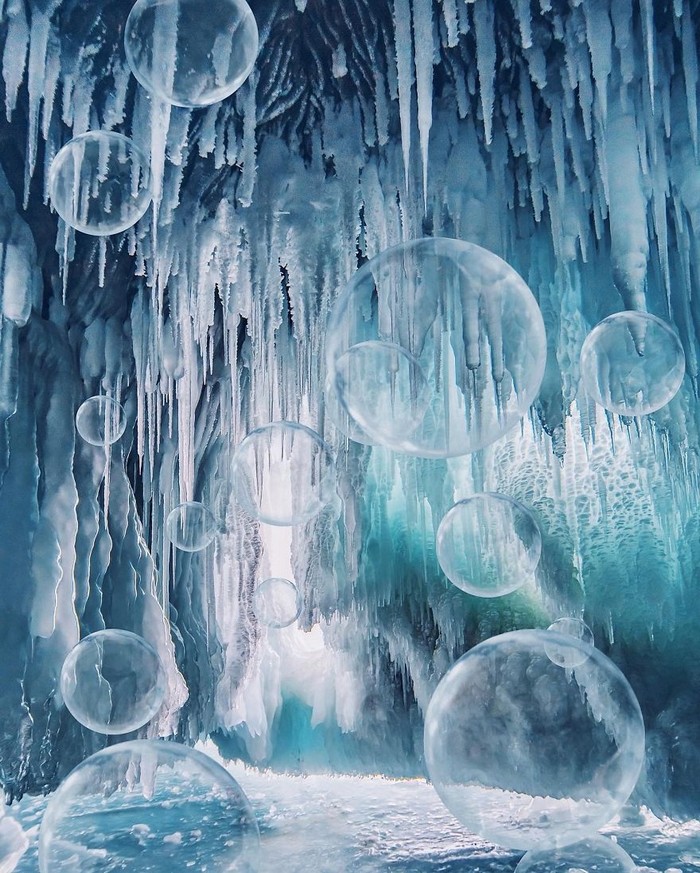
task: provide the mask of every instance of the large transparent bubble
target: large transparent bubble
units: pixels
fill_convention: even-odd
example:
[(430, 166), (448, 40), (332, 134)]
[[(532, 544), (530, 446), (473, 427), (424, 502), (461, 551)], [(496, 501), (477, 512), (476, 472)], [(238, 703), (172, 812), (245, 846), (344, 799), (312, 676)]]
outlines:
[(436, 553), (442, 570), (454, 585), (467, 593), (481, 597), (498, 597), (515, 591), (533, 576), (541, 555), (541, 533), (533, 516), (522, 504), (507, 496), (489, 493), (480, 493), (455, 504), (442, 519), (436, 535)]
[(265, 580), (256, 588), (253, 597), (253, 609), (260, 623), (273, 628), (284, 628), (294, 623), (301, 613), (302, 603), (299, 591), (294, 583), (284, 578), (273, 577)]
[(166, 529), (168, 537), (175, 547), (181, 551), (192, 552), (203, 550), (215, 539), (217, 531), (217, 522), (215, 517), (208, 508), (198, 501), (188, 501), (177, 506), (170, 512), (166, 520)]
[(156, 651), (141, 637), (128, 631), (109, 629), (94, 633), (80, 641), (70, 652), (63, 663), (60, 679), (61, 694), (68, 709), (78, 722), (93, 731), (110, 735), (124, 734), (143, 727), (158, 711), (163, 701), (167, 685), (164, 671)]
[(118, 744), (89, 757), (72, 771), (49, 800), (41, 826), (39, 842), (39, 862), (41, 873), (114, 873), (127, 870), (142, 873), (170, 873), (189, 870), (213, 873), (249, 873), (257, 868), (259, 835), (254, 813), (241, 787), (225, 769), (201, 752), (167, 741), (137, 741)]
[(76, 428), (81, 438), (92, 445), (99, 446), (105, 446), (115, 443), (124, 434), (126, 427), (126, 415), (122, 406), (112, 398), (102, 395), (89, 398), (80, 405), (76, 414)]
[[(546, 630), (523, 630), (504, 634), (481, 643), (456, 662), (439, 684), (429, 704), (425, 720), (425, 754), (429, 775), (444, 804), (469, 830), (494, 843), (522, 850), (567, 845), (598, 829), (616, 814), (635, 786), (644, 759), (644, 727), (639, 704), (625, 677), (601, 652), (569, 636)], [(560, 649), (586, 650), (587, 657), (581, 664), (569, 669), (556, 665), (547, 655), (546, 646), (555, 641)]]
[(187, 107), (206, 106), (220, 101), (232, 94), (242, 85), (252, 71), (257, 56), (259, 39), (255, 17), (245, 0), (137, 0), (127, 19), (124, 36), (126, 57), (133, 74), (142, 86), (161, 99), (178, 106)]
[[(479, 246), (452, 239), (433, 238), (414, 241), (388, 249), (361, 267), (335, 303), (329, 319), (326, 340), (328, 391), (338, 396), (329, 402), (340, 405), (373, 442), (422, 457), (449, 457), (473, 452), (500, 438), (522, 418), (537, 395), (544, 374), (546, 347), (544, 325), (538, 304), (522, 278), (500, 258)], [(384, 355), (375, 347), (376, 370), (372, 372), (366, 352), (350, 367), (347, 354), (366, 343), (385, 343)], [(402, 352), (387, 353), (391, 347)]]
[(561, 848), (537, 850), (530, 851), (523, 857), (516, 868), (515, 873), (635, 873), (637, 867), (632, 859), (618, 844), (607, 838), (596, 835), (587, 838), (572, 845)]
[(645, 415), (660, 409), (676, 395), (683, 381), (685, 370), (685, 356), (679, 337), (670, 325), (655, 316), (643, 312), (628, 311), (615, 314), (603, 320), (589, 333), (582, 347), (580, 363), (582, 381), (586, 391), (597, 403), (612, 413), (629, 416)]
[(308, 521), (320, 512), (335, 496), (335, 464), (330, 449), (317, 433), (309, 428), (294, 422), (274, 422), (251, 431), (235, 450), (233, 461), (233, 485), (236, 498), (248, 513), (266, 523), (282, 526), (296, 525)]
[(149, 159), (131, 140), (117, 133), (104, 131), (93, 131), (79, 135), (67, 143), (56, 155), (49, 171), (49, 190), (52, 206), (68, 225), (83, 233), (99, 236), (111, 235), (125, 230), (135, 224), (145, 213), (152, 199)]

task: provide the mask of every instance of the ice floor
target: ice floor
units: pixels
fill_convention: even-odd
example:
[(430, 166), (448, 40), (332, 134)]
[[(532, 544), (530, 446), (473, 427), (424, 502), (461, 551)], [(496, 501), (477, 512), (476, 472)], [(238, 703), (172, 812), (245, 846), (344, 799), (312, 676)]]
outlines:
[[(397, 782), (376, 778), (314, 776), (304, 777), (282, 776), (235, 767), (231, 770), (247, 793), (255, 809), (261, 828), (260, 873), (372, 873), (385, 870), (418, 873), (425, 871), (484, 873), (513, 873), (521, 854), (497, 849), (464, 832), (438, 800), (431, 786), (419, 780)], [(634, 829), (608, 828), (606, 833), (615, 836), (639, 866), (641, 873), (693, 873), (700, 870), (700, 821), (680, 825), (646, 815), (644, 823)], [(37, 872), (37, 833), (46, 799), (26, 798), (12, 812), (27, 831), (31, 844), (15, 869), (18, 873)]]

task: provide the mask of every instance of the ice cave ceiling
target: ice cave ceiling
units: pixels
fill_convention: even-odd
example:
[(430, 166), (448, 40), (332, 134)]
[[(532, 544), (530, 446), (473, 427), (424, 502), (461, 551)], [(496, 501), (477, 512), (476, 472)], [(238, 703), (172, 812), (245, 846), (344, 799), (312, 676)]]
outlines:
[[(700, 618), (697, 613), (700, 561), (698, 364), (700, 184), (698, 121), (698, 3), (685, 0), (251, 0), (261, 37), (255, 71), (235, 96), (205, 109), (173, 108), (150, 97), (130, 74), (122, 42), (130, 0), (0, 0), (3, 119), (0, 123), (0, 471), (0, 781), (9, 795), (45, 790), (105, 740), (80, 727), (63, 707), (56, 685), (62, 661), (81, 636), (107, 626), (139, 632), (157, 648), (167, 672), (167, 704), (148, 732), (193, 741), (211, 735), (224, 753), (286, 769), (422, 774), (422, 715), (433, 688), (457, 654), (497, 632), (547, 625), (564, 614), (585, 617), (602, 649), (623, 669), (640, 700), (647, 725), (647, 769), (637, 794), (659, 812), (700, 814)], [(432, 235), (465, 239), (498, 253), (522, 275), (539, 301), (547, 336), (547, 367), (540, 395), (520, 427), (480, 452), (447, 460), (413, 458), (348, 440), (336, 426), (324, 398), (326, 321), (332, 302), (360, 264), (396, 242)], [(477, 491), (497, 491), (523, 501), (538, 521), (544, 542), (536, 583), (498, 600), (476, 600), (448, 584), (435, 561), (435, 528), (452, 503)], [(316, 429), (334, 449), (338, 473), (337, 497), (321, 515), (286, 532), (251, 521), (234, 497), (231, 451), (251, 429), (275, 420), (297, 421)], [(647, 310), (674, 324), (683, 344), (687, 374), (677, 397), (653, 415), (631, 420), (605, 413), (580, 388), (579, 354), (589, 329), (613, 311)], [(151, 156), (154, 209), (125, 234), (96, 238), (68, 230), (47, 202), (48, 170), (56, 153), (73, 135), (99, 129), (123, 132)], [(292, 575), (304, 598), (298, 632), (277, 639), (260, 628), (250, 607), (255, 584), (269, 575)], [(85, 398), (102, 392), (118, 398), (128, 413), (126, 434), (107, 455), (75, 437), (75, 411)], [(172, 550), (163, 523), (175, 504), (201, 499), (219, 520), (216, 543), (201, 553)]]

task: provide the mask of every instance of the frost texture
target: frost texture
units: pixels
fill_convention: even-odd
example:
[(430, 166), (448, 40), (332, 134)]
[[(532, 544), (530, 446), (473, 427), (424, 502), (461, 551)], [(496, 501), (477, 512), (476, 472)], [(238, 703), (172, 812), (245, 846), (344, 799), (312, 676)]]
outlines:
[[(227, 752), (280, 767), (413, 773), (421, 770), (421, 717), (433, 689), (455, 656), (489, 635), (523, 626), (546, 626), (562, 615), (584, 614), (599, 644), (622, 666), (639, 697), (649, 726), (647, 776), (639, 794), (656, 809), (681, 815), (700, 813), (700, 718), (696, 707), (700, 637), (696, 609), (700, 556), (697, 377), (698, 373), (698, 9), (688, 1), (592, 0), (583, 3), (391, 0), (341, 0), (337, 3), (254, 2), (261, 43), (258, 65), (245, 85), (225, 103), (194, 111), (152, 102), (129, 75), (120, 41), (129, 2), (0, 1), (5, 115), (0, 163), (0, 506), (0, 779), (9, 795), (50, 787), (102, 740), (81, 730), (63, 707), (56, 687), (61, 662), (80, 636), (108, 625), (140, 633), (157, 649), (168, 676), (167, 708), (148, 732), (191, 741), (208, 734)], [(407, 459), (343, 439), (324, 410), (324, 325), (332, 301), (361, 261), (398, 242), (431, 234), (467, 239), (502, 256), (522, 275), (538, 297), (548, 334), (548, 367), (539, 400), (521, 429), (478, 455), (448, 461)], [(530, 507), (543, 533), (543, 555), (536, 583), (500, 603), (475, 603), (441, 579), (434, 554), (434, 531), (448, 506), (476, 491), (504, 492)], [(605, 316), (621, 309), (648, 310), (672, 324), (683, 342), (688, 375), (672, 403), (638, 423), (606, 415), (579, 392), (578, 356), (586, 333)], [(274, 533), (248, 518), (230, 495), (231, 450), (250, 429), (277, 420), (298, 421), (319, 432), (337, 453), (338, 498), (304, 527)], [(120, 131), (151, 155), (154, 208), (137, 228), (101, 241), (74, 234), (46, 206), (49, 163), (68, 139), (94, 128)], [(270, 575), (294, 579), (305, 602), (299, 627), (262, 634), (251, 605), (255, 584)], [(81, 401), (97, 393), (119, 398), (127, 414), (127, 432), (109, 453), (75, 439), (74, 414)], [(198, 553), (173, 552), (163, 523), (175, 505), (199, 500), (212, 510), (222, 530), (215, 544)]]

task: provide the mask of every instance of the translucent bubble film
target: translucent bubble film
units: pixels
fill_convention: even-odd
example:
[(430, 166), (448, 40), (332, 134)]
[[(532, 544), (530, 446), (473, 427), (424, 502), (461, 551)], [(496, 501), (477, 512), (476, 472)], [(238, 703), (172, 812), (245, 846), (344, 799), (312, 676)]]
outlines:
[[(513, 873), (537, 864), (589, 873), (630, 860), (639, 873), (695, 873), (700, 859), (700, 1), (680, 0), (0, 0), (0, 873), (116, 871), (290, 873)], [(239, 808), (254, 848), (243, 850), (226, 815)]]

